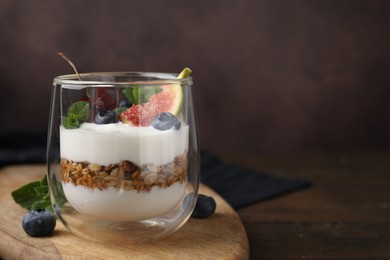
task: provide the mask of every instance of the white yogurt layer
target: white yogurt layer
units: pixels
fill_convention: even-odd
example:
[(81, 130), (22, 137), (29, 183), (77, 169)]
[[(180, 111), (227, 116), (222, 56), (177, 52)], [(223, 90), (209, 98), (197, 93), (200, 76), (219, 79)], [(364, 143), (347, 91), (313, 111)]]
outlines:
[(182, 125), (179, 130), (173, 129), (166, 131), (161, 131), (151, 127), (134, 127), (120, 122), (113, 124), (106, 124), (100, 125), (92, 123), (83, 123), (78, 129), (66, 129), (60, 126), (60, 147), (61, 157), (74, 161), (88, 161), (91, 163), (97, 163), (101, 165), (107, 165), (113, 163), (118, 163), (123, 160), (128, 160), (139, 165), (150, 163), (158, 165), (169, 163), (177, 156), (181, 155), (188, 150), (189, 138), (189, 126)]
[(82, 214), (96, 218), (105, 220), (120, 221), (137, 221), (156, 217), (168, 212), (178, 204), (185, 192), (185, 184), (176, 183), (166, 188), (162, 188), (155, 186), (148, 192), (138, 192), (135, 190), (128, 191), (120, 190), (110, 187), (105, 190), (93, 189), (82, 186), (76, 186), (71, 183), (63, 183), (62, 184), (65, 195), (69, 202), (76, 210)]

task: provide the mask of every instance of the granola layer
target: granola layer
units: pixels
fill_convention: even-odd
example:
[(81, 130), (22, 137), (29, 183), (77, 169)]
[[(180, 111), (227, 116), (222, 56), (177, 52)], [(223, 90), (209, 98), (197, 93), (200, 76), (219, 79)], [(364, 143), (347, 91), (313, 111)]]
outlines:
[(162, 188), (166, 188), (177, 182), (182, 183), (186, 181), (188, 173), (188, 166), (187, 151), (181, 155), (175, 157), (173, 161), (162, 165), (156, 165), (152, 163), (139, 166), (128, 160), (125, 160), (115, 164), (102, 165), (85, 161), (80, 162), (69, 160), (65, 158), (61, 158), (61, 167), (62, 181), (66, 183), (71, 183), (77, 186), (80, 185), (87, 187), (87, 188), (104, 190), (110, 187), (124, 190), (150, 191), (154, 185)]

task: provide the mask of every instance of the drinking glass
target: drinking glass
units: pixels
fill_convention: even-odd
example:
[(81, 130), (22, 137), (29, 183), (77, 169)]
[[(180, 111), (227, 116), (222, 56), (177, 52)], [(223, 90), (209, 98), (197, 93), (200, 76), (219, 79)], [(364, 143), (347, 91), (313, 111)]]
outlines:
[(75, 75), (65, 75), (56, 77), (53, 84), (48, 132), (47, 157), (48, 179), (52, 206), (58, 218), (68, 230), (80, 237), (93, 241), (114, 241), (146, 242), (164, 237), (179, 229), (189, 218), (195, 205), (199, 186), (199, 156), (196, 119), (191, 89), (193, 84), (192, 77), (178, 79), (176, 73), (122, 72), (100, 72)]

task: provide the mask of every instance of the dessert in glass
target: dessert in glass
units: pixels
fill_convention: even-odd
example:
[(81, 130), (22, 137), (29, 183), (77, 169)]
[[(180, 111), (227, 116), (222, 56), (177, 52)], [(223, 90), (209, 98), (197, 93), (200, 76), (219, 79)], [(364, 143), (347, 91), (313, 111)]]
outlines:
[(180, 75), (168, 73), (122, 72), (90, 73), (75, 75), (67, 75), (55, 77), (53, 86), (48, 138), (48, 178), (53, 208), (58, 217), (69, 230), (80, 237), (95, 241), (120, 241), (143, 242), (157, 239), (168, 235), (180, 228), (189, 218), (195, 205), (199, 182), (199, 157), (196, 120), (191, 89), (192, 85), (192, 78), (186, 75), (190, 71), (185, 69)]

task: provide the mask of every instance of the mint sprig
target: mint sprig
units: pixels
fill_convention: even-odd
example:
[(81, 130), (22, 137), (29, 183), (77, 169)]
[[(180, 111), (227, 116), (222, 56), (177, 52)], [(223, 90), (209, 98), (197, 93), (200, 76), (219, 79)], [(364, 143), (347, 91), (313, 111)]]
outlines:
[[(11, 194), (15, 202), (24, 208), (30, 211), (38, 209), (45, 209), (54, 212), (51, 204), (50, 195), (47, 178), (46, 174), (41, 181), (34, 181), (27, 184), (13, 191)], [(56, 205), (61, 206), (67, 202), (67, 201), (63, 192), (61, 183), (57, 181), (56, 177), (53, 176), (52, 182), (55, 187), (53, 191), (56, 195)]]
[(67, 129), (72, 129), (79, 128), (81, 124), (87, 121), (89, 116), (90, 111), (89, 104), (87, 101), (78, 101), (74, 103), (68, 108), (67, 115), (67, 116), (62, 117), (62, 125)]
[(123, 89), (123, 94), (135, 105), (145, 103), (149, 101), (149, 99), (152, 95), (160, 93), (162, 90), (161, 88), (149, 87), (143, 87), (133, 86), (135, 87), (131, 87)]
[(123, 112), (129, 108), (127, 107), (118, 107), (112, 110), (117, 116), (121, 114)]
[(35, 181), (27, 184), (12, 192), (11, 194), (15, 202), (24, 208), (31, 211), (32, 210), (40, 209), (44, 208), (48, 210), (52, 211), (52, 208), (50, 198), (48, 185), (46, 175), (41, 181)]

